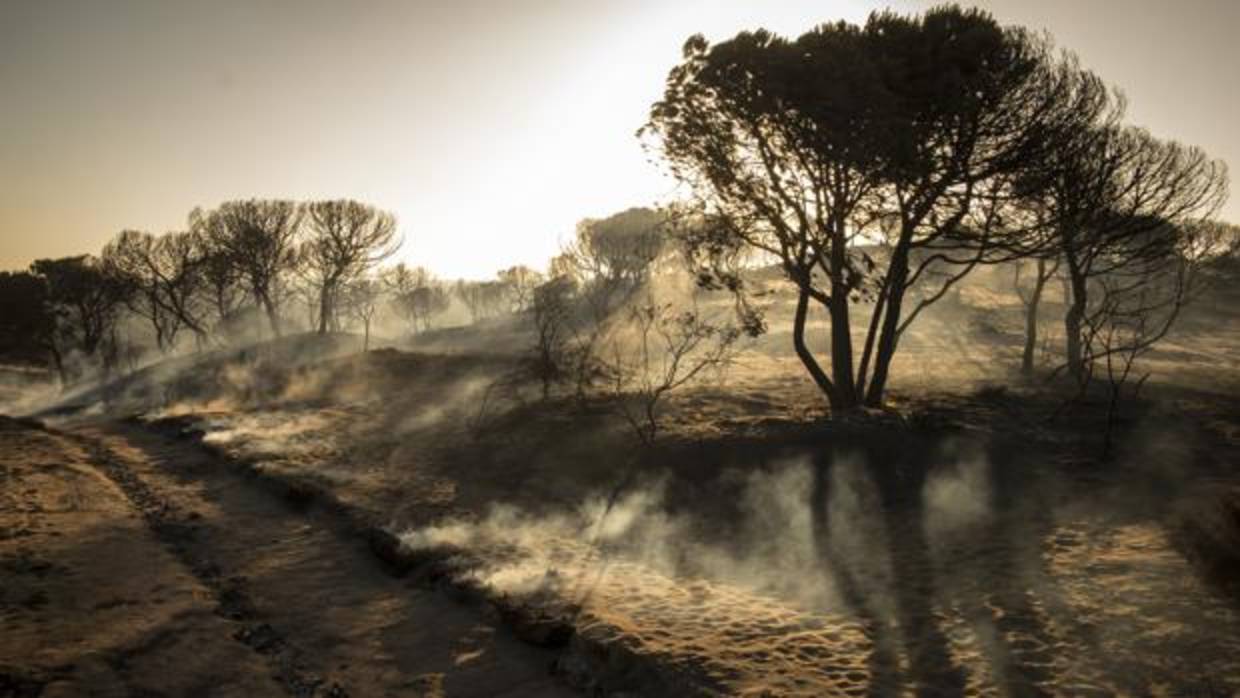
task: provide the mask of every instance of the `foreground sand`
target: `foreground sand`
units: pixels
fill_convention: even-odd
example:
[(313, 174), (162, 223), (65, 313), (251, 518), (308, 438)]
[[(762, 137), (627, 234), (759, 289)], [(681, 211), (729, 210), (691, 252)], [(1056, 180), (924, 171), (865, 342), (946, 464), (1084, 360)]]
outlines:
[[(491, 675), (534, 696), (563, 688), (545, 675), (552, 663), (560, 679), (598, 696), (1231, 695), (1240, 692), (1240, 612), (1235, 595), (1187, 560), (1178, 522), (1240, 482), (1240, 404), (1227, 392), (1163, 388), (1158, 398), (1125, 413), (1115, 458), (1099, 460), (1099, 410), (1090, 408), (1053, 420), (1060, 398), (1022, 389), (894, 394), (890, 411), (825, 422), (802, 376), (758, 356), (722, 390), (688, 391), (675, 402), (660, 447), (640, 454), (607, 406), (562, 401), (495, 404), (488, 386), (512, 363), (490, 356), (383, 351), (329, 357), (267, 348), (271, 355), (200, 363), (173, 384), (140, 380), (110, 398), (113, 417), (144, 413), (147, 423), (108, 421), (62, 426), (72, 438), (104, 449), (84, 456), (117, 481), (134, 472), (156, 498), (126, 492), (176, 557), (190, 550), (215, 566), (178, 558), (226, 611), (254, 607), (235, 637), (259, 651), (274, 680), (329, 691), (335, 683), (356, 694), (489, 695)], [(254, 489), (258, 481), (399, 536), (417, 573), (403, 582), (379, 574), (355, 539)], [(551, 652), (518, 645), (505, 631), (553, 647)], [(450, 599), (482, 602), (463, 616)], [(619, 493), (609, 517), (599, 519), (610, 492)], [(471, 632), (481, 622), (485, 650)]]
[[(832, 449), (803, 446), (802, 456), (769, 462), (697, 463), (716, 480), (741, 479), (731, 496), (754, 505), (727, 516), (714, 500), (669, 502), (660, 489), (636, 485), (624, 491), (601, 535), (597, 527), (598, 497), (565, 508), (522, 509), (531, 491), (575, 491), (555, 477), (583, 479), (589, 463), (560, 459), (561, 474), (543, 470), (521, 491), (504, 489), (507, 471), (448, 457), (433, 445), (453, 430), (405, 430), (397, 452), (366, 450), (365, 425), (383, 422), (383, 414), (363, 408), (302, 407), (190, 417), (208, 443), (273, 476), (319, 483), (340, 499), (389, 519), (411, 550), (443, 551), (460, 586), (482, 587), (491, 598), (535, 606), (574, 623), (577, 637), (559, 667), (590, 688), (650, 695), (854, 696), (868, 695), (1230, 695), (1240, 692), (1240, 608), (1193, 569), (1170, 539), (1173, 509), (1195, 506), (1198, 489), (1210, 491), (1212, 478), (1159, 449), (1168, 445), (1184, 461), (1177, 434), (1161, 434), (1164, 444), (1137, 444), (1119, 468), (1100, 468), (1074, 459), (1072, 448), (1052, 452), (1062, 463), (1014, 455), (1006, 461), (988, 459), (984, 445), (1005, 438), (995, 434), (942, 437), (956, 446), (930, 454), (915, 472), (898, 463), (814, 457)], [(883, 503), (878, 475), (911, 483), (915, 500)], [(1225, 462), (1238, 445), (1225, 429), (1224, 440), (1210, 445)], [(681, 515), (668, 516), (667, 504), (679, 505)], [(499, 507), (474, 508), (487, 497)], [(983, 410), (985, 405), (970, 401), (962, 409)], [(558, 456), (542, 451), (543, 466)]]
[(263, 658), (230, 638), (235, 625), (215, 613), (210, 591), (162, 546), (121, 492), (92, 466), (88, 454), (70, 441), (7, 422), (0, 423), (0, 471), (4, 480), (0, 492), (0, 695), (15, 696), (136, 695), (144, 691), (187, 695), (208, 692), (223, 696), (279, 696), (284, 692), (265, 667)]
[(301, 514), (187, 446), (108, 426), (52, 434), (0, 418), (0, 695), (9, 696), (256, 696), (279, 695), (318, 696), (557, 696), (567, 692), (549, 673), (550, 656), (507, 635), (494, 618), (397, 581), (328, 515)]

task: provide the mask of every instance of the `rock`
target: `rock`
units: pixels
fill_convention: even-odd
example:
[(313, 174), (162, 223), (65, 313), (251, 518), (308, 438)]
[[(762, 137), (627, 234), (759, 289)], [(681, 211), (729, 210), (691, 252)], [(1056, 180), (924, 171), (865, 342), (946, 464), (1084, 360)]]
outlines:
[(399, 537), (387, 530), (377, 527), (371, 527), (367, 532), (367, 542), (372, 553), (385, 563), (389, 570), (397, 576), (401, 576), (409, 572), (417, 563), (416, 557), (408, 552), (405, 548)]
[(255, 626), (246, 626), (233, 635), (235, 639), (263, 654), (272, 654), (278, 652), (284, 645), (283, 639), (279, 635), (270, 625), (265, 623)]
[(42, 694), (47, 681), (46, 677), (40, 676), (11, 667), (0, 667), (0, 696), (16, 698), (33, 698)]
[(575, 635), (575, 628), (571, 618), (566, 616), (559, 617), (550, 615), (540, 610), (521, 605), (510, 605), (502, 601), (494, 603), (502, 619), (519, 639), (531, 645), (547, 648), (561, 648), (566, 646)]

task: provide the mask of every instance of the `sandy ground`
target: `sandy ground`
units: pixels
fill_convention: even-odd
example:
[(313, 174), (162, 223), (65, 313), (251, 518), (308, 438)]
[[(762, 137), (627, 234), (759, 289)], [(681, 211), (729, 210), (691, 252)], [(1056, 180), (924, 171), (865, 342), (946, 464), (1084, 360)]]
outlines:
[[(1237, 478), (1232, 457), (1240, 451), (1232, 411), (1186, 403), (1195, 431), (1165, 414), (1150, 417), (1113, 467), (1090, 466), (1094, 427), (1050, 429), (1017, 398), (991, 404), (979, 399), (935, 400), (967, 429), (902, 443), (901, 431), (881, 431), (869, 459), (832, 456), (848, 439), (765, 436), (742, 448), (702, 425), (768, 418), (778, 405), (737, 395), (742, 410), (702, 396), (681, 404), (692, 443), (649, 468), (676, 479), (665, 491), (642, 484), (625, 489), (604, 537), (592, 528), (601, 495), (624, 463), (623, 440), (586, 420), (512, 423), (480, 438), (461, 425), (469, 411), (425, 422), (399, 406), (290, 404), (254, 412), (213, 412), (192, 419), (211, 444), (269, 474), (315, 482), (404, 533), (408, 546), (429, 550), (447, 545), (467, 552), (460, 581), (485, 586), (494, 597), (526, 599), (559, 616), (581, 607), (575, 621), (583, 645), (566, 666), (612, 691), (661, 686), (659, 695), (843, 696), (886, 695), (1230, 695), (1240, 692), (1240, 606), (1197, 574), (1169, 538), (1176, 509), (1193, 509), (1200, 491)], [(1208, 462), (1192, 463), (1194, 442)], [(392, 412), (415, 426), (393, 427)]]
[(26, 428), (6, 420), (0, 433), (0, 470), (4, 479), (0, 509), (0, 582), (3, 622), (0, 644), (0, 695), (93, 695), (555, 696), (569, 693), (548, 672), (552, 657), (505, 634), (494, 617), (393, 579), (355, 538), (340, 530), (329, 514), (299, 513), (191, 447), (114, 425), (80, 426), (63, 435)]
[(98, 472), (82, 448), (62, 438), (5, 422), (0, 427), (0, 618), (0, 694), (8, 696), (169, 695), (274, 696), (284, 694), (261, 658), (231, 638), (235, 625), (215, 614), (211, 591), (198, 580), (158, 541), (119, 489)]
[[(771, 333), (723, 381), (676, 396), (658, 449), (641, 452), (605, 406), (493, 399), (491, 387), (513, 358), (469, 352), (488, 335), (461, 331), (439, 337), (440, 355), (386, 350), (359, 356), (322, 338), (291, 338), (184, 372), (99, 392), (117, 416), (173, 417), (237, 466), (328, 491), (331, 497), (401, 536), (408, 549), (451, 556), (451, 581), (508, 604), (527, 604), (575, 625), (576, 636), (564, 652), (548, 653), (516, 642), (501, 619), (386, 575), (329, 514), (292, 511), (189, 439), (115, 420), (65, 425), (68, 436), (19, 432), (48, 463), (74, 462), (79, 471), (123, 485), (118, 511), (142, 514), (149, 541), (197, 592), (221, 640), (281, 691), (340, 689), (354, 695), (549, 695), (564, 688), (546, 675), (549, 664), (571, 682), (603, 696), (1240, 696), (1240, 595), (1190, 562), (1177, 532), (1221, 491), (1240, 487), (1240, 337), (1231, 325), (1189, 327), (1148, 357), (1153, 398), (1121, 415), (1119, 447), (1105, 463), (1100, 457), (1100, 404), (1056, 416), (1062, 395), (1018, 387), (1010, 374), (1020, 346), (1009, 301), (1004, 315), (980, 313), (977, 308), (925, 318), (901, 345), (888, 412), (824, 424), (822, 401), (787, 351), (787, 334)], [(16, 660), (0, 657), (27, 686), (71, 671), (24, 648)], [(69, 621), (52, 611), (25, 631)], [(37, 584), (17, 605), (40, 607)]]

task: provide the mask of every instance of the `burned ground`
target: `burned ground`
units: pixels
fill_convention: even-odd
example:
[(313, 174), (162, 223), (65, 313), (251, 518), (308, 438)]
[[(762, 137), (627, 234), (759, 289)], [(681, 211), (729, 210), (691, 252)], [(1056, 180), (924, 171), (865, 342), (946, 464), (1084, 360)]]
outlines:
[[(1199, 315), (1148, 360), (1155, 376), (1120, 414), (1118, 449), (1101, 459), (1102, 397), (1014, 379), (1008, 371), (1019, 350), (1009, 299), (965, 295), (964, 306), (932, 316), (903, 346), (889, 409), (827, 420), (812, 388), (780, 350), (779, 332), (748, 348), (728, 375), (678, 394), (669, 406), (664, 435), (653, 448), (641, 448), (605, 400), (541, 399), (511, 380), (520, 356), (488, 352), (495, 327), (431, 334), (428, 345), (357, 353), (350, 337), (300, 338), (158, 366), (67, 401), (99, 403), (94, 414), (44, 414), (53, 427), (150, 462), (145, 476), (171, 492), (211, 486), (217, 468), (275, 487), (276, 498), (217, 514), (210, 540), (229, 541), (229, 529), (262, 529), (262, 507), (296, 505), (286, 517), (344, 516), (355, 552), (333, 544), (317, 552), (312, 573), (277, 569), (242, 574), (262, 621), (238, 637), (269, 647), (318, 636), (293, 575), (323, 594), (341, 594), (331, 624), (371, 633), (367, 602), (392, 594), (383, 613), (416, 618), (425, 604), (490, 608), (498, 631), (550, 646), (561, 682), (605, 693), (827, 695), (1225, 694), (1239, 690), (1240, 608), (1230, 573), (1240, 558), (1236, 520), (1240, 410), (1232, 389), (1238, 377), (1221, 363), (1238, 351), (1230, 325)], [(354, 584), (355, 562), (328, 576), (321, 565), (366, 550), (366, 540), (411, 575), (413, 587)], [(321, 691), (358, 682), (326, 669), (336, 638), (295, 655)], [(237, 537), (220, 556), (240, 570), (277, 538)], [(404, 651), (390, 644), (393, 678), (407, 671)], [(12, 681), (53, 681), (43, 666)], [(520, 653), (507, 645), (494, 645), (497, 658)], [(68, 450), (84, 443), (51, 435)], [(200, 579), (211, 594), (231, 593)]]

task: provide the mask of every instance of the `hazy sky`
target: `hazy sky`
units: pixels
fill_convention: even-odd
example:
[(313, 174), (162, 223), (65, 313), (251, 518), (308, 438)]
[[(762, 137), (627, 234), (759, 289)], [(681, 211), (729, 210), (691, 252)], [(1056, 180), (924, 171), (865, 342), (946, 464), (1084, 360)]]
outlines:
[[(643, 0), (342, 1), (338, 0), (0, 0), (0, 268), (25, 267), (33, 258), (93, 252), (124, 227), (160, 232), (181, 227), (190, 208), (245, 197), (354, 197), (397, 212), (406, 242), (401, 257), (447, 276), (483, 277), (517, 261), (541, 267), (578, 220), (667, 199), (676, 193), (634, 138), (686, 38), (697, 31), (717, 40), (760, 25), (794, 36), (817, 22), (842, 18), (860, 22), (872, 8), (919, 10), (935, 3), (913, 1)], [(1089, 66), (1128, 93), (1131, 120), (1163, 136), (1193, 143), (1239, 168), (1240, 50), (1232, 47), (1240, 25), (1240, 3), (1229, 0), (993, 0), (977, 2), (1003, 21), (1049, 30)], [(1222, 215), (1240, 220), (1240, 191)]]

